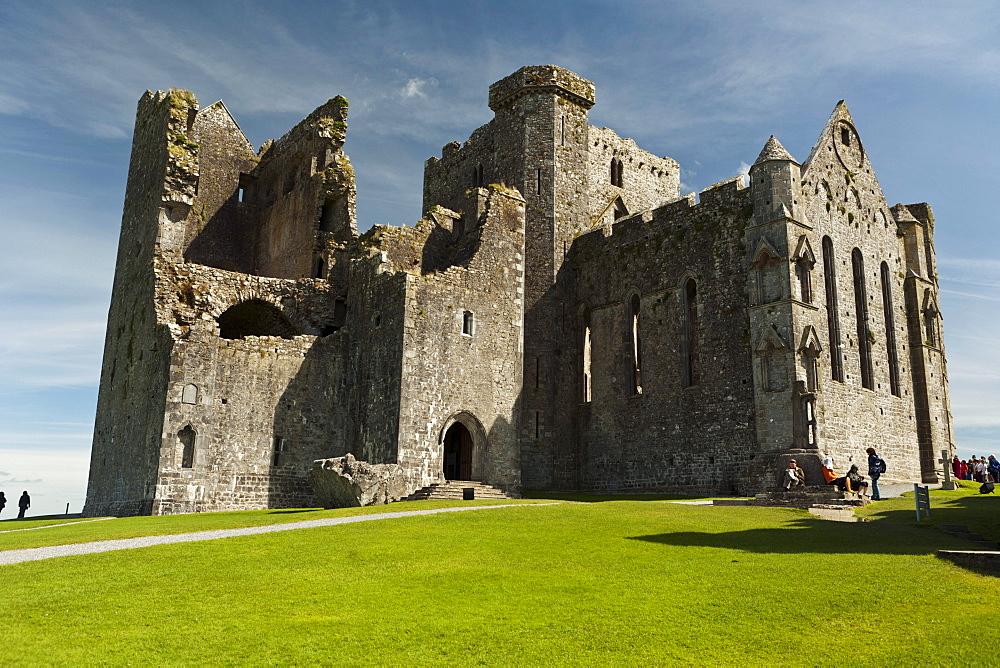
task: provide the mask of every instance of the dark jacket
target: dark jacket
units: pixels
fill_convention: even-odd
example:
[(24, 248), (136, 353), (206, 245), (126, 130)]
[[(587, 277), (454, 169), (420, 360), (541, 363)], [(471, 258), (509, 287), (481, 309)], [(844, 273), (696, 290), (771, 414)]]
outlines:
[(868, 475), (873, 478), (876, 478), (881, 475), (883, 466), (882, 458), (875, 454), (868, 455)]

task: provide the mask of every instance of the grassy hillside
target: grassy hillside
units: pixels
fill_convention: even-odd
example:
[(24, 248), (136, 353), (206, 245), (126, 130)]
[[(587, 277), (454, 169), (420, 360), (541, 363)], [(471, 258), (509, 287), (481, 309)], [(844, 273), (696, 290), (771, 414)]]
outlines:
[[(6, 611), (1, 644), (6, 663), (193, 663), (586, 664), (808, 665), (841, 663), (845, 653), (868, 665), (976, 663), (969, 651), (997, 619), (989, 601), (1000, 595), (1000, 579), (972, 573), (935, 558), (936, 549), (968, 547), (963, 542), (905, 517), (907, 499), (874, 505), (871, 523), (847, 524), (819, 521), (800, 511), (761, 508), (686, 506), (655, 499), (505, 508), (371, 522), (1, 566), (0, 606)], [(167, 518), (134, 518), (0, 535), (0, 550), (24, 535), (88, 530), (92, 539), (122, 536), (115, 524), (184, 525), (184, 531), (261, 522), (268, 513), (229, 513)], [(996, 516), (997, 500), (959, 494), (935, 499), (935, 509), (958, 500), (964, 513)], [(359, 511), (309, 511), (279, 515), (284, 520)], [(427, 508), (431, 503), (393, 505), (392, 510)]]

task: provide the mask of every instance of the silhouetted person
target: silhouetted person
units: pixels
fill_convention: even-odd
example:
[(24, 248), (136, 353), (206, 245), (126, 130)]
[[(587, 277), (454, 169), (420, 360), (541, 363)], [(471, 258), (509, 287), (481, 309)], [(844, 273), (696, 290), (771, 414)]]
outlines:
[(1, 513), (6, 504), (6, 498), (3, 492), (1, 490), (0, 493), (0, 511)]
[(30, 506), (30, 497), (26, 489), (22, 494), (18, 502), (19, 510), (18, 519), (24, 518), (25, 512)]

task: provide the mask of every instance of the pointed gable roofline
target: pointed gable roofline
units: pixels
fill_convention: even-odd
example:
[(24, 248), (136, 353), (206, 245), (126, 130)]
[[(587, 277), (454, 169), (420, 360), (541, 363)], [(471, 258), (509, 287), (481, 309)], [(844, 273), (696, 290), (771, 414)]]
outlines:
[(789, 161), (798, 164), (791, 155), (776, 138), (772, 134), (755, 161), (754, 166), (769, 161)]
[(807, 170), (812, 161), (819, 151), (826, 137), (832, 134), (834, 128), (838, 121), (845, 120), (849, 122), (853, 125), (853, 120), (844, 99), (840, 100), (836, 105), (806, 160), (803, 164), (803, 171)]
[(221, 99), (214, 103), (198, 110), (197, 114), (201, 114), (207, 112), (213, 108), (221, 108), (226, 114), (240, 134), (252, 153), (253, 151), (253, 146), (247, 137), (236, 119)]
[(755, 348), (758, 353), (765, 352), (771, 349), (776, 350), (782, 350), (789, 349), (773, 324), (765, 328), (761, 335)]

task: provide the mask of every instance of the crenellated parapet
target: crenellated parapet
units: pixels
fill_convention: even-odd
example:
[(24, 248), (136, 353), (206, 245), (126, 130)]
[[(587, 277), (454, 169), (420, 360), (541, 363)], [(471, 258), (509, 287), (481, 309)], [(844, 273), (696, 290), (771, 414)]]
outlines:
[(568, 70), (552, 65), (527, 66), (490, 86), (489, 93), (489, 106), (493, 111), (498, 112), (523, 96), (537, 93), (554, 94), (586, 109), (591, 108), (596, 100), (596, 88), (593, 83)]

